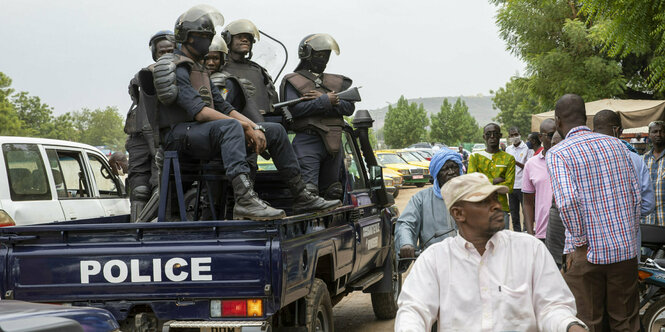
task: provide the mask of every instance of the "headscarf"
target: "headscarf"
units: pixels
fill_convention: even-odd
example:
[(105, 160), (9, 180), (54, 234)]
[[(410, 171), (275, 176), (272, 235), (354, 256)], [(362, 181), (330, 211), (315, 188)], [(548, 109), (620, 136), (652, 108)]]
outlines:
[(436, 197), (442, 200), (441, 190), (441, 186), (438, 182), (437, 176), (439, 172), (445, 163), (449, 160), (453, 160), (458, 164), (460, 172), (462, 176), (464, 167), (463, 166), (461, 157), (458, 152), (452, 150), (448, 148), (442, 148), (434, 154), (434, 155), (431, 159), (429, 167), (430, 173), (434, 180), (432, 189)]

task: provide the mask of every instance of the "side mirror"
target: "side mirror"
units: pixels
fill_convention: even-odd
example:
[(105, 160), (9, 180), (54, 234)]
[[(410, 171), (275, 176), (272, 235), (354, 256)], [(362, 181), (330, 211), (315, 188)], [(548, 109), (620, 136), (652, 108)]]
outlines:
[(373, 189), (379, 189), (384, 184), (383, 180), (383, 176), (382, 167), (378, 166), (371, 166), (369, 167), (370, 177), (370, 187)]

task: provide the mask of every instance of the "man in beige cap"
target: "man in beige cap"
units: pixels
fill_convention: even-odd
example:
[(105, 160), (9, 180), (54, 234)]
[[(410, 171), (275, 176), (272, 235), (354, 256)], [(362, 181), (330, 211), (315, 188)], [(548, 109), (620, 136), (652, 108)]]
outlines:
[(429, 247), (417, 260), (406, 280), (398, 300), (399, 308), (395, 323), (395, 331), (428, 331), (438, 318), (438, 331), (556, 331), (565, 332), (586, 331), (585, 325), (575, 317), (576, 309), (574, 298), (563, 279), (545, 245), (531, 235), (504, 230), (504, 214), (497, 196), (509, 192), (506, 186), (492, 185), (483, 173), (471, 173), (451, 179), (441, 189), (445, 203), (458, 226), (459, 234)]

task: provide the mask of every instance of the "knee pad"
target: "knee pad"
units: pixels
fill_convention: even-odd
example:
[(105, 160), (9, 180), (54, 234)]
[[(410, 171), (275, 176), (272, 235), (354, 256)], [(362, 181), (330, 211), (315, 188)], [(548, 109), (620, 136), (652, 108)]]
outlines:
[(135, 201), (147, 202), (151, 196), (151, 192), (149, 187), (144, 185), (141, 185), (134, 188), (133, 189), (130, 195), (130, 200)]

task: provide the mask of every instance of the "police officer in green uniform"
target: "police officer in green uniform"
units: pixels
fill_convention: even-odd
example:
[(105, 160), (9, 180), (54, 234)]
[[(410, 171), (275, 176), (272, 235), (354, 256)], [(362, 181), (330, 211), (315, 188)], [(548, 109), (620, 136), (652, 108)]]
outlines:
[(185, 158), (207, 159), (221, 156), (227, 175), (231, 180), (235, 198), (234, 219), (270, 220), (286, 217), (283, 210), (273, 208), (260, 199), (254, 191), (252, 182), (249, 177), (250, 168), (246, 160), (248, 145), (255, 153), (260, 153), (267, 148), (272, 155), (275, 165), (287, 182), (295, 200), (293, 208), (295, 213), (316, 211), (332, 209), (340, 205), (340, 201), (327, 201), (307, 191), (301, 177), (296, 158), (284, 129), (279, 124), (271, 124), (264, 126), (257, 125), (236, 111), (233, 106), (224, 100), (216, 86), (211, 81), (207, 70), (202, 63), (203, 57), (207, 54), (215, 32), (214, 26), (223, 24), (223, 17), (213, 8), (206, 5), (199, 5), (192, 8), (178, 18), (174, 31), (176, 41), (182, 46), (174, 52), (172, 62), (175, 66), (175, 75), (178, 94), (175, 102), (169, 105), (162, 103), (159, 110), (159, 122), (160, 130), (166, 150), (176, 150)]
[(292, 143), (302, 170), (304, 179), (310, 191), (319, 192), (326, 198), (341, 198), (343, 190), (340, 180), (340, 172), (344, 156), (341, 145), (341, 138), (344, 121), (343, 116), (352, 116), (356, 106), (351, 102), (339, 99), (335, 93), (348, 89), (353, 81), (345, 76), (324, 72), (332, 51), (339, 55), (339, 46), (333, 37), (324, 33), (307, 35), (299, 44), (298, 51), (300, 62), (294, 72), (285, 76), (280, 84), (280, 93), (283, 101), (297, 99), (302, 97), (306, 100), (288, 108), (294, 119), (292, 129), (297, 133)]
[[(133, 223), (149, 199), (152, 191), (156, 189), (158, 182), (158, 171), (154, 161), (155, 151), (153, 133), (147, 120), (146, 111), (139, 102), (139, 84), (137, 74), (129, 83), (129, 93), (132, 100), (132, 105), (128, 113), (124, 129), (128, 136), (125, 147), (130, 156), (128, 167), (127, 188), (130, 198), (130, 218)], [(151, 51), (152, 58), (155, 62), (164, 54), (173, 52), (175, 45), (175, 39), (172, 31), (162, 30), (154, 34), (150, 39), (148, 45)]]

